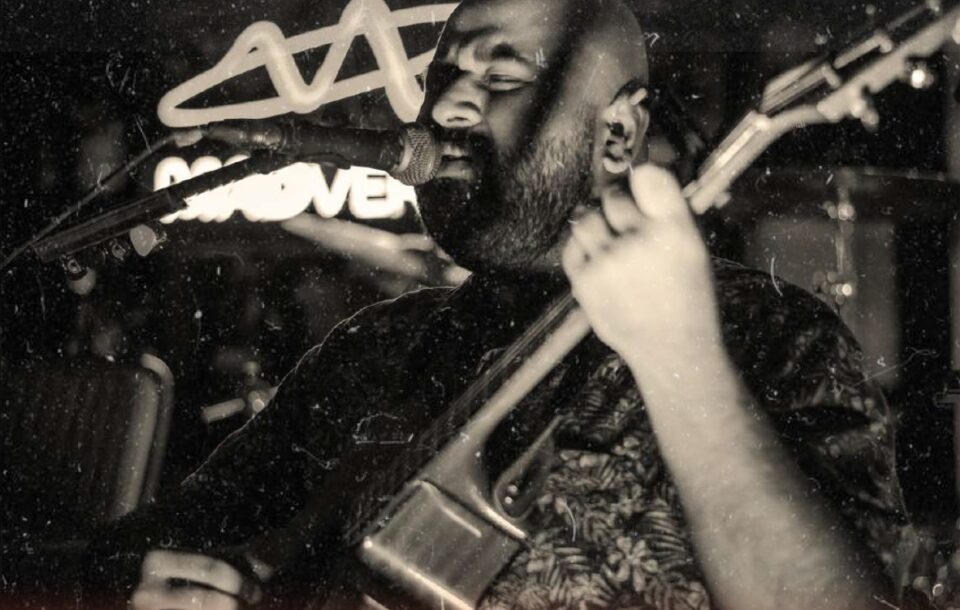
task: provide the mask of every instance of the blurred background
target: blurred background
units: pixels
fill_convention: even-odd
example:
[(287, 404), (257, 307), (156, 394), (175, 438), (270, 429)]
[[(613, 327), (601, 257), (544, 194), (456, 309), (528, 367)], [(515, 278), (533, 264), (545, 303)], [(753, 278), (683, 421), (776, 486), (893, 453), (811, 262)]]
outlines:
[[(467, 276), (420, 234), (412, 191), (365, 170), (338, 171), (328, 167), (313, 173), (317, 186), (277, 201), (252, 202), (188, 213), (162, 226), (167, 243), (146, 257), (130, 252), (121, 263), (108, 255), (85, 258), (72, 272), (25, 257), (0, 276), (0, 387), (3, 446), (2, 539), (5, 551), (75, 537), (96, 521), (120, 514), (176, 485), (227, 435), (265, 405), (284, 374), (340, 320), (366, 305), (422, 286), (458, 284)], [(714, 252), (771, 272), (816, 294), (840, 312), (864, 346), (864, 369), (884, 388), (899, 420), (898, 464), (910, 513), (928, 535), (919, 586), (931, 590), (955, 533), (957, 512), (953, 425), (960, 365), (960, 189), (960, 112), (956, 96), (960, 53), (955, 47), (930, 59), (928, 88), (895, 85), (875, 98), (881, 122), (872, 132), (855, 122), (796, 131), (769, 150), (735, 188), (733, 202), (705, 222)], [(162, 95), (218, 63), (247, 25), (267, 19), (289, 37), (339, 23), (346, 0), (240, 0), (234, 3), (89, 0), (83, 3), (3, 2), (0, 116), (0, 252), (7, 253), (169, 129), (156, 116)], [(775, 75), (854, 32), (892, 19), (911, 4), (900, 0), (878, 3), (647, 0), (634, 3), (646, 31), (655, 83), (668, 89), (684, 113), (690, 138), (713, 142), (737, 121)], [(161, 151), (99, 197), (93, 207), (109, 207), (226, 162), (239, 151), (203, 142), (195, 147)], [(377, 88), (323, 105), (303, 119), (333, 126), (390, 127), (401, 123), (383, 88)], [(276, 96), (265, 69), (258, 68), (207, 91), (184, 105), (206, 107)], [(339, 70), (340, 81), (378, 69), (368, 40), (357, 36)], [(409, 58), (432, 50), (442, 24), (426, 22), (399, 29)], [(328, 46), (295, 54), (297, 67), (308, 81), (327, 56)], [(664, 135), (653, 144), (664, 161), (685, 160), (684, 147)], [(427, 3), (414, 0), (386, 0), (392, 11)]]

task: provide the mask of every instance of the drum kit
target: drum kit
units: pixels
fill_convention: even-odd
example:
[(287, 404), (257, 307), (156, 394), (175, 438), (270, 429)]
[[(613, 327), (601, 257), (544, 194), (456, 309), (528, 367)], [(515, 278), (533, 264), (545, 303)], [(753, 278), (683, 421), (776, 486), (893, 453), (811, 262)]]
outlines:
[[(736, 228), (742, 240), (742, 262), (811, 291), (836, 310), (864, 346), (866, 372), (887, 388), (899, 382), (899, 362), (910, 343), (901, 335), (912, 298), (923, 299), (925, 312), (941, 307), (950, 327), (928, 331), (950, 336), (950, 352), (938, 355), (960, 369), (960, 237), (960, 184), (942, 174), (865, 168), (842, 167), (838, 168), (761, 170), (746, 174), (734, 184), (731, 194), (733, 203), (722, 211), (725, 221)], [(922, 264), (925, 272), (937, 275), (945, 294), (937, 294), (933, 289), (926, 295), (909, 294), (909, 283), (903, 276), (915, 265)]]

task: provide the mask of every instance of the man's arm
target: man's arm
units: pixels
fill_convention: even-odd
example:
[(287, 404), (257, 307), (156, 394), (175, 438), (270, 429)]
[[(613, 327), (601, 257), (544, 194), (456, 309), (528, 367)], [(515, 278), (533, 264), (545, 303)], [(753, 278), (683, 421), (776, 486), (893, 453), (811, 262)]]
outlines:
[(746, 387), (724, 346), (709, 256), (674, 179), (662, 170), (645, 165), (630, 175), (631, 194), (613, 188), (603, 195), (603, 215), (593, 213), (577, 222), (563, 258), (574, 292), (598, 336), (620, 354), (631, 368), (643, 396), (663, 456), (681, 496), (699, 560), (712, 593), (721, 607), (758, 609), (767, 608), (876, 608), (891, 600), (878, 563), (855, 538), (812, 480), (802, 471)]
[(819, 491), (817, 481), (806, 477), (740, 380), (723, 350), (713, 347), (683, 356), (677, 351), (675, 360), (634, 360), (630, 366), (641, 387), (659, 446), (680, 494), (705, 577), (723, 608), (873, 608), (880, 598), (891, 602), (895, 599), (883, 587), (879, 563), (862, 547)]

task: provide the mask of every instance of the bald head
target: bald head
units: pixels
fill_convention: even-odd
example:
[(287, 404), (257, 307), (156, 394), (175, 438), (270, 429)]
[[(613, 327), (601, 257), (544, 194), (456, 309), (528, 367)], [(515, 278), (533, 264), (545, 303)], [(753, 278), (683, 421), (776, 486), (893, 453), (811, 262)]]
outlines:
[[(567, 94), (584, 96), (594, 105), (607, 105), (623, 84), (632, 80), (646, 84), (648, 80), (648, 68), (643, 33), (635, 16), (620, 0), (563, 0), (556, 3), (557, 17), (565, 22), (556, 34), (569, 45), (566, 70)], [(578, 91), (573, 89), (585, 84), (590, 85)]]
[[(579, 103), (595, 107), (607, 104), (624, 83), (633, 79), (646, 84), (648, 76), (647, 58), (642, 31), (633, 12), (620, 0), (465, 0), (448, 20), (437, 51), (437, 57), (448, 62), (461, 63), (476, 70), (487, 67), (485, 60), (497, 55), (516, 54), (520, 59), (535, 63), (541, 99), (552, 93), (557, 104)], [(548, 106), (534, 110), (549, 111)]]
[[(487, 261), (474, 261), (474, 253), (500, 251), (504, 257), (523, 265), (552, 244), (574, 205), (589, 197), (596, 177), (601, 175), (603, 153), (595, 143), (603, 112), (626, 82), (647, 83), (647, 63), (641, 28), (631, 11), (619, 0), (465, 0), (449, 18), (428, 73), (420, 121), (437, 126), (445, 147), (437, 181), (418, 189), (421, 214), (428, 229), (459, 263), (475, 269)], [(460, 247), (473, 239), (477, 246)]]

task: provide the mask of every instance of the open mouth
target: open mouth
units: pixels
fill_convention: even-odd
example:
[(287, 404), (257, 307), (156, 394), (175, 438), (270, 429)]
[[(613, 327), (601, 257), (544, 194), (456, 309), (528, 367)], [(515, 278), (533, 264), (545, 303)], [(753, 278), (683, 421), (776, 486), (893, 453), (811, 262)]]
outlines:
[(476, 170), (473, 162), (474, 158), (469, 149), (462, 144), (444, 140), (441, 144), (441, 164), (437, 177), (443, 177), (467, 179), (472, 179), (476, 177)]
[(441, 160), (446, 162), (463, 161), (470, 161), (472, 157), (467, 148), (460, 144), (448, 141), (441, 142)]

